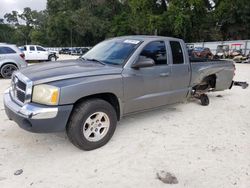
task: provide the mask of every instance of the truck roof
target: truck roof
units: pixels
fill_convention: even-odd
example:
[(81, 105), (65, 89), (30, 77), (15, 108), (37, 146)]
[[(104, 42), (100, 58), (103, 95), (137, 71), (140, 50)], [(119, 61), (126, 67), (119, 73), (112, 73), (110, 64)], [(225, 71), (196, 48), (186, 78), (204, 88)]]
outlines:
[(30, 44), (28, 45), (23, 45), (26, 46), (41, 46), (39, 45), (34, 45), (36, 44), (32, 45), (34, 44)]
[(136, 40), (145, 41), (154, 39), (165, 40), (165, 39), (170, 40), (182, 40), (182, 39), (170, 37), (163, 36), (147, 35), (129, 35), (131, 36), (126, 36), (116, 37), (112, 39), (118, 38), (116, 39), (132, 39)]

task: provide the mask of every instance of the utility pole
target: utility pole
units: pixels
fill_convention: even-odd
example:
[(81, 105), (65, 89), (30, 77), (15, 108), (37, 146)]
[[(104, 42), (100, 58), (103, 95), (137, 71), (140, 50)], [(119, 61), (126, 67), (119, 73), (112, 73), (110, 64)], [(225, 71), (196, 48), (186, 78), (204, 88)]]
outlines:
[(158, 30), (156, 28), (154, 31), (154, 35), (157, 36), (158, 34)]
[(70, 36), (71, 40), (71, 50), (72, 48), (72, 26), (71, 29), (71, 38)]

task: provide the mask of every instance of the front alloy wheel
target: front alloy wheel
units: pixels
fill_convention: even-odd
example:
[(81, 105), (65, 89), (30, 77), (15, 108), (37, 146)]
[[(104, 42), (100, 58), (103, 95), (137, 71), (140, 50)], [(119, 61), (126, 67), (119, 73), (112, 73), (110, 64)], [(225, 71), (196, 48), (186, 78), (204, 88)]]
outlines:
[(66, 129), (67, 133), (69, 139), (74, 145), (83, 150), (92, 150), (100, 147), (106, 144), (110, 140), (113, 135), (116, 128), (117, 120), (117, 115), (115, 110), (113, 106), (108, 102), (104, 100), (100, 99), (89, 99), (91, 100), (84, 101), (76, 105), (73, 110)]
[(83, 128), (83, 132), (84, 136), (88, 141), (92, 142), (96, 142), (100, 141), (103, 137), (105, 137), (108, 132), (110, 126), (110, 122), (109, 118), (107, 114), (103, 112), (96, 112), (88, 117), (88, 118), (84, 124)]

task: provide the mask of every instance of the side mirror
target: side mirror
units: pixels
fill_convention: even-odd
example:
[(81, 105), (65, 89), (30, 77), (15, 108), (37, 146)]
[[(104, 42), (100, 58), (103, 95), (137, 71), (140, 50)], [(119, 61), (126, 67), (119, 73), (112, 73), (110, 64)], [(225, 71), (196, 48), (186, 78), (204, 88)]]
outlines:
[(137, 69), (147, 67), (151, 67), (155, 65), (155, 63), (153, 59), (144, 57), (145, 56), (140, 56), (138, 60), (133, 64), (132, 65), (131, 67)]

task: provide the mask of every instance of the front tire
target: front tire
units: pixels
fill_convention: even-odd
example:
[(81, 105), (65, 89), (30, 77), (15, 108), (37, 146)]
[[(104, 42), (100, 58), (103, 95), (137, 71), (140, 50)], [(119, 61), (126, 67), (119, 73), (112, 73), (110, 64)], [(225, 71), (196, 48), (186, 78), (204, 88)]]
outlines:
[(49, 61), (56, 61), (57, 59), (55, 55), (51, 55), (50, 57), (49, 55)]
[(96, 149), (103, 146), (110, 140), (114, 133), (116, 128), (117, 120), (116, 112), (111, 104), (103, 100), (99, 99), (91, 99), (78, 104), (76, 106), (74, 109), (67, 125), (67, 129), (66, 129), (69, 140), (77, 147), (83, 150), (91, 150)]

